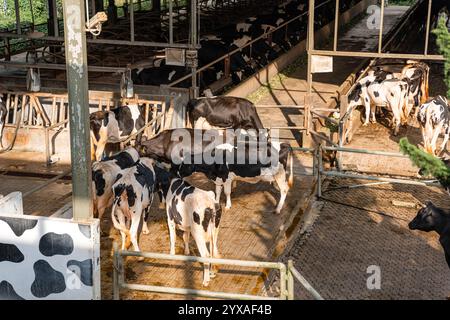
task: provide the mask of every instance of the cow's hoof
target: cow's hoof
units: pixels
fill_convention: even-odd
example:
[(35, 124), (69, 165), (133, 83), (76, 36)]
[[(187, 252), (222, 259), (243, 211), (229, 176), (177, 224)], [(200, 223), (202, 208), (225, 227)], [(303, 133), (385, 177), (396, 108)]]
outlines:
[(368, 126), (368, 123), (363, 123), (362, 127), (363, 126), (365, 127)]
[(203, 281), (202, 285), (204, 286), (202, 287), (208, 287), (209, 285), (209, 281)]
[(150, 231), (148, 230), (144, 230), (141, 232), (145, 235), (149, 235), (150, 233)]

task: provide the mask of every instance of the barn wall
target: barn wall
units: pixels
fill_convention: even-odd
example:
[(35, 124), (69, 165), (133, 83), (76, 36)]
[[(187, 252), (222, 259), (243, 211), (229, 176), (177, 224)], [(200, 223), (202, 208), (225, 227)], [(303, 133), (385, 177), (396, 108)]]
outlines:
[[(300, 56), (306, 52), (306, 39), (298, 44), (288, 52), (277, 59), (238, 86), (232, 89), (224, 95), (228, 96), (245, 97), (259, 89), (263, 85), (269, 83), (272, 78), (296, 60)], [(349, 10), (340, 15), (340, 26), (349, 23), (354, 18), (365, 11), (369, 5), (376, 4), (378, 0), (363, 0)], [(328, 24), (315, 32), (315, 40), (316, 46), (333, 36), (334, 20)]]
[(76, 222), (71, 220), (23, 215), (9, 215), (0, 213), (0, 299), (30, 299), (34, 300), (47, 299), (100, 299), (100, 257), (99, 234), (99, 223), (97, 219), (87, 222)]

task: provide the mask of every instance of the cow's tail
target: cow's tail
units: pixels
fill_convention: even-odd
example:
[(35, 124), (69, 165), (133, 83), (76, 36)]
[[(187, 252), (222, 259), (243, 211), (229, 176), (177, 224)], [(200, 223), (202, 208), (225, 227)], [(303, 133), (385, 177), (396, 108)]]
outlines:
[(288, 153), (288, 156), (287, 163), (289, 167), (289, 173), (288, 184), (289, 188), (292, 188), (294, 183), (293, 163), (293, 151), (291, 147)]
[(190, 99), (186, 106), (186, 127), (189, 128), (194, 128), (194, 120), (192, 114), (193, 111), (196, 106), (198, 101), (195, 99)]
[(211, 258), (214, 258), (215, 257), (217, 253), (215, 251), (214, 244), (217, 242), (215, 229), (216, 217), (216, 212), (214, 209), (210, 208), (206, 208), (205, 211), (205, 215), (209, 210), (212, 215), (209, 225), (210, 239), (210, 254)]
[[(112, 221), (113, 225), (116, 229), (125, 233), (126, 235), (126, 239), (125, 248), (128, 248), (131, 241), (129, 240), (131, 239), (130, 235), (130, 231), (124, 226), (116, 219), (115, 213), (119, 200), (128, 207), (128, 201), (125, 187), (119, 191), (119, 192), (114, 201), (111, 212)], [(127, 213), (129, 210), (129, 208), (127, 208)]]

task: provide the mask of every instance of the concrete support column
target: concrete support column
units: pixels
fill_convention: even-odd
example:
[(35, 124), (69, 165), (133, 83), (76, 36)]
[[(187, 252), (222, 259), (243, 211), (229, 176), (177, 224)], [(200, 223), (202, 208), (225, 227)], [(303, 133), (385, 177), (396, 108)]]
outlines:
[(90, 146), (89, 115), (88, 78), (86, 38), (84, 22), (85, 20), (84, 0), (63, 0), (64, 12), (64, 23), (65, 49), (67, 72), (67, 80), (69, 104), (69, 113), (71, 153), (73, 200), (73, 216), (75, 220), (86, 220), (92, 218), (91, 191), (91, 169)]

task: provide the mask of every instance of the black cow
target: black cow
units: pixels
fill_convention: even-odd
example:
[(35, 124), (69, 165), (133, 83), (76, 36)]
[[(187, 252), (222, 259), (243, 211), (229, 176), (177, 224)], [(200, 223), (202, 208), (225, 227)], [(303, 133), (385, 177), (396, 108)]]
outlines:
[(7, 111), (8, 111), (6, 105), (4, 101), (4, 97), (0, 96), (0, 148), (4, 149), (3, 148), (3, 144), (2, 140), (3, 136), (3, 131), (6, 123)]
[[(115, 108), (110, 111), (97, 111), (91, 114), (90, 115), (91, 147), (91, 158), (100, 161), (107, 143), (120, 143), (122, 138), (125, 138), (139, 131), (145, 124), (145, 114), (143, 105), (126, 105), (121, 107)], [(136, 143), (139, 144), (142, 138), (143, 134), (141, 131), (136, 137)]]
[(416, 217), (409, 223), (409, 228), (412, 230), (418, 230), (428, 232), (432, 231), (436, 231), (440, 236), (439, 240), (444, 250), (447, 263), (450, 269), (450, 212), (437, 207), (430, 201), (427, 201), (425, 207), (419, 210)]
[[(178, 66), (174, 66), (166, 65), (164, 61), (160, 61), (155, 67), (142, 69), (136, 69), (132, 70), (132, 80), (134, 84), (139, 85), (151, 85), (156, 86), (169, 84), (190, 74), (192, 72), (189, 68)], [(191, 84), (190, 79), (187, 79), (175, 85), (178, 87), (189, 88)]]
[(231, 97), (218, 97), (214, 98), (202, 98), (189, 101), (187, 108), (187, 114), (192, 127), (196, 129), (228, 128), (233, 129), (263, 129), (264, 127), (257, 113), (255, 106), (249, 101), (243, 98)]
[[(173, 172), (182, 177), (186, 177), (196, 172), (203, 173), (216, 184), (216, 201), (219, 202), (223, 187), (227, 199), (226, 208), (231, 208), (231, 186), (234, 179), (243, 180), (254, 184), (260, 181), (277, 182), (281, 196), (276, 209), (276, 213), (280, 213), (289, 189), (293, 184), (293, 163), (292, 148), (287, 144), (267, 143), (265, 150), (259, 149), (252, 149), (252, 143), (246, 141), (237, 145), (238, 135), (234, 135), (230, 140), (228, 136), (229, 132), (222, 133), (224, 141), (232, 141), (213, 146), (212, 153), (214, 158), (211, 164), (207, 163), (202, 156), (198, 159), (199, 148), (203, 151), (210, 147), (213, 140), (202, 139), (201, 143), (194, 139), (199, 135), (206, 138), (206, 133), (217, 132), (216, 130), (205, 131), (190, 129), (165, 130), (153, 138), (142, 143), (139, 149), (140, 156), (149, 157), (171, 165)], [(271, 159), (267, 163), (262, 161), (259, 156), (254, 163), (249, 161), (253, 154), (260, 154), (261, 150)], [(240, 163), (237, 159), (239, 155), (243, 156)], [(217, 155), (220, 149), (222, 154)], [(240, 150), (237, 146), (245, 148)]]

